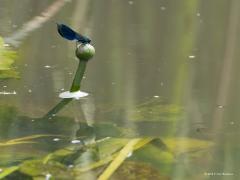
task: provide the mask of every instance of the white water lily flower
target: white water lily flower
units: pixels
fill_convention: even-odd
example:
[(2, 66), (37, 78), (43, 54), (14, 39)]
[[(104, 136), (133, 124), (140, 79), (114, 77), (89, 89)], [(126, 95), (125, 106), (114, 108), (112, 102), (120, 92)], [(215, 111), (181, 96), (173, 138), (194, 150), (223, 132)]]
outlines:
[(67, 91), (65, 92), (63, 92), (59, 94), (59, 97), (64, 99), (69, 98), (79, 99), (84, 97), (88, 96), (88, 93), (80, 91), (73, 92)]

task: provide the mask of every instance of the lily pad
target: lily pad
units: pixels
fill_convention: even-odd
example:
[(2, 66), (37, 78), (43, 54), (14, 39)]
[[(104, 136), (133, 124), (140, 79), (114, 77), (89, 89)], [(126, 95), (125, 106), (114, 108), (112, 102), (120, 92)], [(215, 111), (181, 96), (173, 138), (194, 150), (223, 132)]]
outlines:
[(201, 150), (209, 148), (213, 146), (214, 144), (213, 142), (205, 140), (194, 139), (192, 138), (182, 137), (180, 138), (167, 138), (163, 139), (164, 142), (167, 146), (169, 150), (177, 156), (183, 153), (188, 153), (196, 151), (201, 151)]

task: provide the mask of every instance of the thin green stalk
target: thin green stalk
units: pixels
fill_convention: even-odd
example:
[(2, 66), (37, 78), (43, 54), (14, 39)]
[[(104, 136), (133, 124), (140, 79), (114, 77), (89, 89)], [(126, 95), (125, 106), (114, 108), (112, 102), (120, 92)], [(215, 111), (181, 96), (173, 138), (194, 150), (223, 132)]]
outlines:
[(55, 107), (54, 107), (42, 118), (44, 119), (48, 119), (52, 117), (53, 116), (58, 112), (64, 107), (71, 101), (72, 101), (72, 98), (69, 98), (61, 100)]
[[(86, 68), (87, 62), (88, 61), (83, 61), (79, 60), (79, 63), (78, 68), (75, 75), (71, 88), (70, 87), (70, 92), (75, 92), (80, 90), (80, 86), (81, 82), (82, 79)], [(72, 98), (66, 98), (68, 99), (64, 99), (61, 101), (46, 114), (46, 115), (42, 118), (47, 119), (51, 117), (58, 112), (65, 106), (70, 102), (72, 101)]]
[(71, 92), (79, 91), (80, 89), (81, 80), (82, 80), (86, 67), (87, 63), (87, 61), (83, 61), (79, 60), (79, 63), (78, 68), (75, 75), (70, 91)]

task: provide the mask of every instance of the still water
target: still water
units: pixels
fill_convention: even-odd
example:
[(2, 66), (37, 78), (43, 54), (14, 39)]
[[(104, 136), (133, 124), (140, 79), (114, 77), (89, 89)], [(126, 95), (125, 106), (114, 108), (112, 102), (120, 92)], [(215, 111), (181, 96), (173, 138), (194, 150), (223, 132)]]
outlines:
[[(167, 0), (69, 0), (44, 0), (40, 1), (26, 0), (0, 0), (0, 148), (0, 178), (11, 179), (160, 179), (188, 180), (217, 179), (235, 180), (240, 178), (239, 170), (240, 164), (239, 127), (240, 83), (238, 79), (239, 53), (239, 36), (240, 2), (236, 0), (214, 0), (210, 1), (196, 0), (187, 1)], [(56, 22), (67, 24), (77, 31), (91, 38), (97, 53), (88, 63), (86, 72), (81, 85), (81, 90), (91, 94), (83, 99), (64, 102), (58, 97), (60, 93), (69, 90), (78, 64), (75, 54), (75, 43), (62, 39), (57, 33)], [(111, 162), (117, 162), (119, 166), (112, 172), (110, 177), (105, 176)], [(123, 149), (128, 152), (122, 161), (116, 158), (121, 155)], [(51, 109), (57, 106), (60, 110), (53, 113)]]

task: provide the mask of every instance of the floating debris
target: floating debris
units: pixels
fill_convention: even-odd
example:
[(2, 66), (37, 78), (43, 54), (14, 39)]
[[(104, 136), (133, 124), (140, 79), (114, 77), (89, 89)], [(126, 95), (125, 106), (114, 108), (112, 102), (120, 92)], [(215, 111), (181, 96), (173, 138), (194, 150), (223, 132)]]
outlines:
[(128, 1), (129, 6), (130, 5), (133, 5), (134, 2), (132, 1)]
[(47, 69), (51, 68), (51, 66), (47, 65), (43, 66)]
[(189, 55), (189, 57), (188, 55), (189, 59), (194, 59), (195, 57), (195, 55)]
[(19, 26), (15, 24), (12, 25), (13, 28), (17, 28)]
[(133, 153), (131, 152), (129, 152), (127, 156), (127, 157), (131, 157)]
[(5, 47), (9, 47), (10, 45), (6, 43), (4, 43), (3, 46)]
[(219, 105), (218, 104), (217, 108), (221, 109), (225, 107), (223, 105)]
[(81, 143), (81, 141), (79, 140), (72, 140), (71, 143), (76, 144)]
[(46, 180), (48, 180), (52, 179), (52, 177), (51, 179), (52, 175), (48, 173), (47, 175), (46, 173)]
[(71, 164), (72, 165), (68, 165), (68, 168), (73, 168), (75, 166)]
[(52, 140), (56, 142), (59, 141), (61, 140), (58, 138), (55, 138)]
[(166, 7), (163, 6), (159, 8), (163, 11), (166, 10)]
[(156, 95), (152, 97), (156, 98), (160, 98), (159, 97), (158, 95)]
[(0, 95), (16, 95), (18, 93), (15, 91), (11, 92), (3, 91), (1, 93), (0, 91)]

